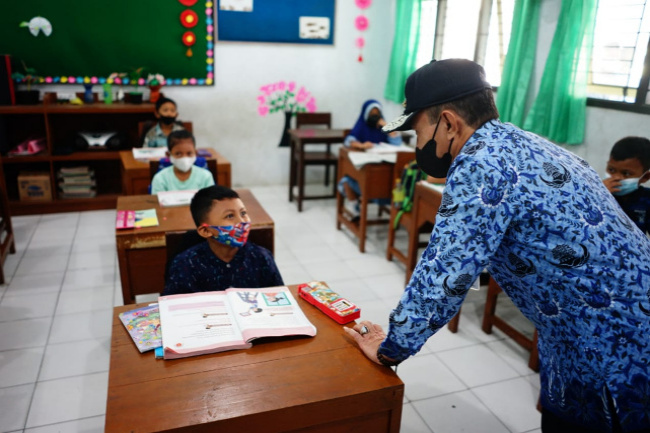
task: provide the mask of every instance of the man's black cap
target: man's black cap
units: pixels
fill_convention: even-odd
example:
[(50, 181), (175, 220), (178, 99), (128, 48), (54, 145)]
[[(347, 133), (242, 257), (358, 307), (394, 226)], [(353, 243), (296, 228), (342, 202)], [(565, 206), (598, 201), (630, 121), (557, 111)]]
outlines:
[(464, 59), (446, 59), (438, 61), (434, 60), (418, 69), (409, 76), (406, 82), (405, 89), (406, 100), (404, 114), (386, 125), (382, 128), (384, 132), (400, 131), (412, 129), (411, 125), (414, 117), (419, 111), (425, 108), (450, 102), (481, 91), (492, 86), (486, 81), (485, 72), (482, 66), (472, 61)]

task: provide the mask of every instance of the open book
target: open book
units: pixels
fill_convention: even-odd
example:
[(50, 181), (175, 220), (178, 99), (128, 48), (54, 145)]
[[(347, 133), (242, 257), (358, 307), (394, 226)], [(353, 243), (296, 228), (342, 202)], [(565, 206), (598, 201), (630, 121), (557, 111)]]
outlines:
[(164, 355), (165, 360), (238, 349), (246, 349), (252, 346), (251, 341), (257, 338), (296, 335), (315, 336), (317, 331), (305, 316), (287, 287), (274, 287), (258, 289), (239, 289), (233, 288), (221, 291), (165, 296), (158, 298), (159, 305)]
[(414, 149), (405, 145), (392, 145), (385, 143), (378, 143), (371, 148), (361, 152), (355, 151), (348, 152), (348, 157), (356, 169), (359, 169), (367, 164), (384, 162), (389, 163), (395, 163), (397, 158), (397, 152), (414, 152)]
[(158, 148), (133, 148), (132, 150), (134, 159), (141, 161), (158, 160), (165, 157), (167, 152), (167, 147), (160, 147)]

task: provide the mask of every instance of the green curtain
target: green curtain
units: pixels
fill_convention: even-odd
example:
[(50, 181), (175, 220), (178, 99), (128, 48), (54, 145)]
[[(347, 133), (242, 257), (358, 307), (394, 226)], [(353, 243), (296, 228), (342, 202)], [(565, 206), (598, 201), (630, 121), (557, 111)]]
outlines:
[(400, 104), (404, 102), (404, 89), (407, 77), (415, 70), (416, 62), (416, 56), (419, 43), (419, 29), (421, 6), (421, 0), (398, 0), (397, 5), (396, 22), (395, 27), (393, 45), (391, 55), (390, 66), (384, 94), (385, 98)]
[(540, 134), (558, 143), (575, 144), (583, 143), (585, 130), (586, 104), (586, 89), (590, 56), (593, 43), (593, 36), (598, 0), (563, 0), (557, 26), (544, 70), (539, 92), (524, 123), (524, 129)]
[(503, 68), (501, 84), (498, 89), (496, 101), (501, 121), (510, 122), (518, 126), (523, 126), (525, 115), (525, 107), (535, 60), (541, 0), (516, 0), (512, 20), (512, 27), (509, 45)]

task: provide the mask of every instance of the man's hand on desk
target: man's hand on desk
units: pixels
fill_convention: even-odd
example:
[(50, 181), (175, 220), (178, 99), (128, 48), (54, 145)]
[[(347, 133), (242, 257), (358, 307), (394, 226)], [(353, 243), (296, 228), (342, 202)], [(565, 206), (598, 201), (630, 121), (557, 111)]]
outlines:
[(353, 328), (345, 327), (343, 329), (350, 337), (354, 339), (362, 352), (372, 361), (380, 365), (384, 365), (377, 359), (377, 352), (381, 343), (386, 339), (386, 334), (380, 325), (374, 324), (368, 321), (362, 321), (354, 326)]

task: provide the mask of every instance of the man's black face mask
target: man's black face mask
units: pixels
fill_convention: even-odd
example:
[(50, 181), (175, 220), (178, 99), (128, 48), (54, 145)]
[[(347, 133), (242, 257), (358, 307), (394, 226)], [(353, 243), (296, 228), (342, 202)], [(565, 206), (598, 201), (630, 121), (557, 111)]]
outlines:
[(416, 161), (419, 168), (425, 173), (430, 176), (438, 178), (446, 178), (452, 162), (451, 152), (450, 154), (453, 139), (450, 141), (448, 151), (440, 158), (437, 157), (437, 144), (435, 140), (435, 136), (440, 123), (441, 118), (440, 116), (437, 123), (432, 137), (424, 146), (422, 149), (416, 148)]

